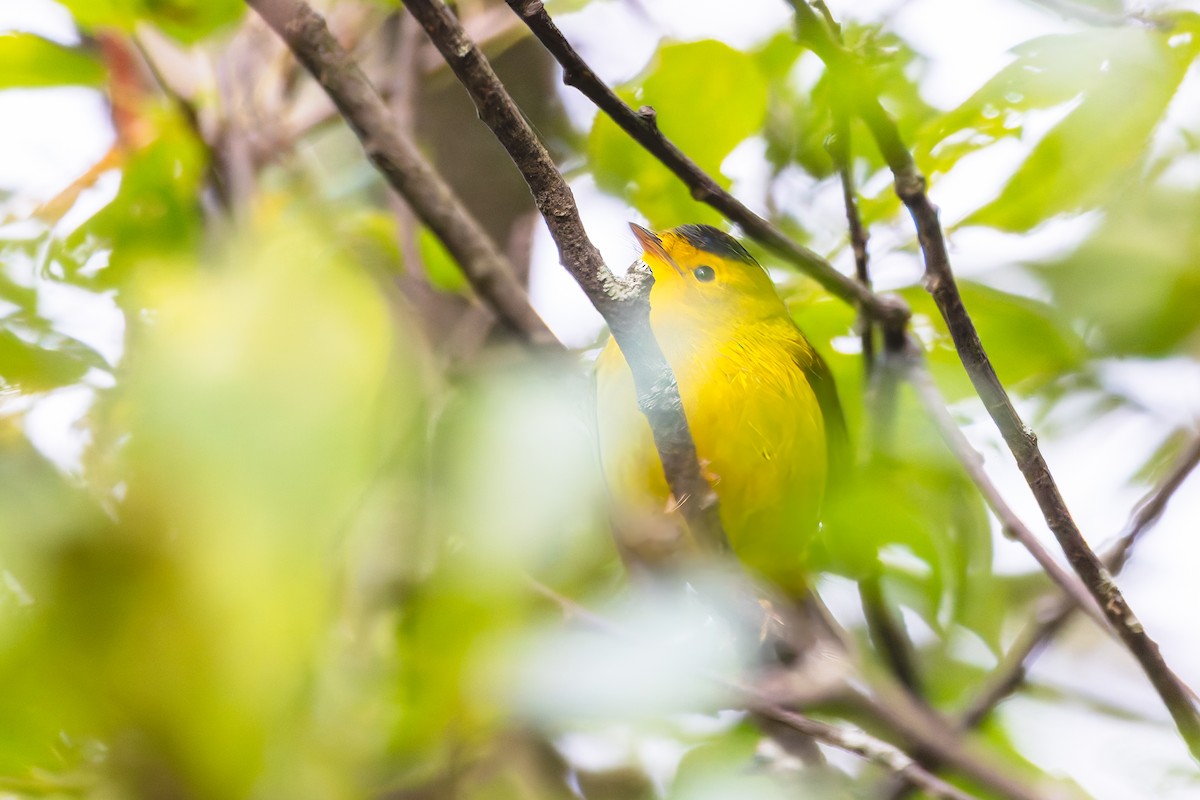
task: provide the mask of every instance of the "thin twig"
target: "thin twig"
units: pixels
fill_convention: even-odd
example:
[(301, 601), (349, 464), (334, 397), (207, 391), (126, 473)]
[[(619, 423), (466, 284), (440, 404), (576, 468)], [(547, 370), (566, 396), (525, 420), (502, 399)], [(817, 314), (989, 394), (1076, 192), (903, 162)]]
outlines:
[[(876, 571), (858, 580), (858, 589), (865, 622), (870, 639), (900, 683), (915, 697), (922, 697), (921, 681), (915, 649), (902, 620), (898, 620), (887, 605), (883, 590), (881, 572)], [(848, 109), (835, 91), (831, 112), (833, 133), (826, 143), (826, 149), (839, 175), (851, 247), (855, 262), (855, 277), (862, 286), (870, 290), (871, 284), (868, 257), (868, 235), (860, 215), (852, 171), (853, 161)], [(875, 363), (873, 319), (859, 309), (858, 322), (864, 370), (868, 385), (873, 383)], [(873, 448), (876, 453), (880, 447), (890, 447), (894, 406), (886, 394), (872, 392), (872, 399), (880, 401), (874, 419), (880, 422), (876, 431), (887, 438), (873, 440)], [(839, 38), (841, 32), (824, 2), (817, 0), (817, 6)], [(918, 750), (915, 754), (920, 761), (922, 753)]]
[(875, 319), (894, 329), (903, 329), (910, 315), (907, 305), (897, 298), (878, 296), (856, 281), (842, 274), (817, 254), (793, 241), (776, 227), (740, 202), (663, 135), (657, 126), (654, 109), (646, 105), (636, 111), (622, 101), (594, 72), (573, 48), (546, 12), (541, 0), (505, 0), (562, 66), (564, 83), (579, 90), (630, 136), (660, 161), (688, 186), (694, 199), (709, 205), (740, 226), (746, 235), (802, 269), (831, 293), (855, 305)]
[[(849, 239), (855, 263), (855, 275), (858, 282), (868, 290), (872, 289), (869, 267), (868, 232), (861, 220), (852, 170), (852, 162), (849, 124), (845, 115), (836, 110), (833, 125), (834, 131), (827, 148), (839, 174), (847, 220)], [(864, 369), (868, 378), (872, 375), (875, 361), (874, 346), (874, 323), (869, 315), (860, 313), (859, 326)]]
[(491, 129), (525, 179), (559, 251), (560, 261), (604, 318), (631, 369), (641, 409), (648, 419), (668, 484), (680, 510), (697, 541), (713, 551), (729, 548), (719, 517), (717, 496), (702, 474), (675, 377), (650, 328), (648, 292), (653, 278), (643, 271), (630, 284), (616, 280), (584, 230), (572, 192), (540, 140), (493, 71), (490, 64), (441, 0), (408, 0), (404, 8), (416, 18), (468, 92), (482, 120)]
[(508, 328), (538, 345), (560, 346), (555, 337), (532, 308), (525, 289), (516, 279), (512, 268), (481, 227), (410, 140), (399, 131), (385, 103), (355, 61), (333, 37), (322, 17), (301, 0), (246, 0), (280, 36), (307, 70), (318, 80), (361, 141), (367, 157), (453, 255), (477, 294), (489, 305)]
[[(1018, 689), (1025, 680), (1032, 661), (1062, 629), (1080, 606), (1068, 596), (1060, 595), (1050, 604), (1044, 605), (1033, 620), (1022, 629), (1002, 660), (984, 681), (983, 685), (954, 721), (955, 728), (961, 731), (977, 728), (1002, 701)], [(1137, 505), (1118, 540), (1103, 555), (1104, 564), (1114, 575), (1119, 573), (1126, 563), (1137, 541), (1154, 526), (1176, 491), (1200, 463), (1200, 436), (1196, 436), (1168, 473)], [(913, 786), (908, 780), (901, 779), (882, 793), (884, 797), (895, 800), (905, 796)], [(939, 769), (939, 763), (931, 761), (924, 763), (931, 770)]]
[[(852, 754), (883, 767), (889, 772), (917, 785), (934, 797), (946, 800), (969, 800), (972, 796), (931, 774), (900, 749), (862, 731), (820, 722), (777, 702), (760, 689), (701, 670), (697, 672), (731, 692), (745, 709), (772, 720), (827, 745)], [(637, 645), (644, 644), (620, 626), (539, 582), (529, 579), (534, 591), (558, 605), (566, 618), (575, 619), (604, 634)]]
[(961, 360), (987, 410), (998, 427), (1067, 558), (1158, 692), (1194, 757), (1200, 761), (1200, 715), (1186, 688), (1167, 666), (1154, 640), (1149, 636), (1097, 555), (1091, 550), (1070, 513), (1031, 431), (1022, 421), (995, 372), (955, 282), (936, 208), (926, 194), (926, 182), (901, 138), (896, 123), (881, 106), (856, 58), (837, 42), (824, 19), (804, 0), (789, 0), (795, 10), (800, 39), (830, 68), (855, 79), (860, 89), (855, 94), (856, 111), (870, 131), (894, 176), (896, 193), (908, 209), (914, 221), (925, 262), (925, 283), (946, 323)]
[(1060, 565), (1007, 503), (985, 470), (980, 454), (975, 450), (949, 412), (944, 399), (914, 343), (909, 349), (907, 377), (927, 413), (936, 426), (947, 447), (960, 463), (998, 519), (1005, 534), (1024, 546), (1056, 585), (1060, 587), (1073, 604), (1084, 610), (1104, 631), (1111, 631), (1108, 619), (1077, 576)]
[[(994, 671), (985, 688), (971, 703), (961, 718), (964, 727), (976, 727), (996, 705), (1020, 685), (1031, 658), (1065, 623), (1077, 606), (1065, 597), (1060, 597), (1055, 605), (1023, 630), (999, 667)], [(1200, 436), (1197, 436), (1163, 479), (1138, 504), (1119, 538), (1103, 555), (1105, 567), (1115, 575), (1125, 566), (1138, 540), (1153, 527), (1176, 491), (1200, 463)]]
[(1129, 522), (1117, 541), (1105, 552), (1104, 559), (1109, 570), (1115, 574), (1122, 570), (1127, 562), (1136, 543), (1145, 532), (1156, 524), (1170, 500), (1182, 484), (1200, 463), (1200, 436), (1196, 436), (1161, 482), (1139, 501)]
[(768, 702), (746, 702), (747, 708), (763, 716), (784, 724), (799, 732), (825, 744), (858, 756), (882, 767), (916, 785), (933, 797), (949, 800), (969, 800), (974, 797), (932, 774), (911, 757), (898, 748), (857, 729), (852, 729), (821, 722), (777, 704)]

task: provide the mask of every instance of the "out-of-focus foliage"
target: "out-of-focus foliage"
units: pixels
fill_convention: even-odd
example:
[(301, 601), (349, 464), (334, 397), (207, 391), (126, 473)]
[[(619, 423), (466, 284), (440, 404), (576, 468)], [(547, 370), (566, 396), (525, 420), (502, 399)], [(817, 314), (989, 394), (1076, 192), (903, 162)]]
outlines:
[(1142, 160), (1145, 147), (1200, 45), (1191, 35), (1124, 27), (1036, 39), (1017, 48), (1015, 61), (940, 123), (943, 127), (926, 142), (934, 151), (952, 135), (961, 145), (948, 144), (933, 166), (943, 170), (979, 144), (1023, 133), (1025, 122), (1033, 110), (1057, 111), (1063, 118), (1041, 137), (995, 200), (974, 213), (967, 221), (1008, 230), (1026, 230), (1056, 214), (1078, 210), (1104, 201)]
[(1195, 309), (1200, 308), (1200, 234), (1195, 223), (1200, 210), (1198, 193), (1177, 187), (1146, 187), (1123, 194), (1121, 204), (1107, 212), (1104, 220), (1078, 249), (1061, 258), (1035, 265), (1036, 273), (1051, 287), (1057, 306), (1066, 312), (1099, 352), (1122, 356), (1165, 356), (1181, 351), (1195, 353), (1200, 322)]
[[(1089, 353), (1084, 340), (1056, 308), (1048, 304), (969, 281), (962, 281), (959, 286), (964, 302), (969, 305), (981, 336), (989, 344), (988, 353), (1004, 385), (1020, 391), (1027, 391), (1044, 386), (1057, 377), (1077, 371), (1085, 365)], [(922, 288), (914, 287), (901, 292), (918, 316), (919, 327), (928, 326), (929, 361), (948, 396), (955, 400), (971, 396), (974, 390), (963, 370), (946, 326), (931, 297)]]
[(11, 32), (0, 34), (0, 89), (27, 88), (73, 85), (97, 86), (104, 80), (104, 70), (100, 63), (90, 56), (75, 49), (64, 47), (37, 35)]
[[(56, 198), (9, 198), (0, 209), (0, 795), (18, 797), (607, 798), (863, 797), (880, 772), (842, 759), (825, 771), (799, 768), (712, 677), (740, 679), (759, 654), (741, 602), (718, 575), (695, 576), (685, 596), (630, 583), (611, 538), (591, 434), (590, 381), (585, 358), (532, 355), (494, 332), (449, 251), (393, 204), (351, 137), (265, 31), (243, 27), (241, 1), (66, 0), (83, 42), (70, 46), (30, 33), (0, 33), (0, 90), (82, 87), (112, 105), (112, 150)], [(1200, 188), (1195, 118), (1176, 111), (1196, 79), (1197, 17), (1175, 12), (1103, 26), (1076, 21), (1017, 45), (1008, 64), (952, 108), (927, 87), (931, 57), (884, 19), (845, 19), (840, 31), (937, 191), (988, 158), (1008, 158), (990, 194), (955, 216), (957, 234), (1013, 235), (1073, 221), (1078, 241), (961, 278), (962, 295), (1006, 388), (1044, 416), (1082, 407), (1078, 427), (1115, 410), (1154, 416), (1104, 379), (1117, 357), (1149, 367), (1195, 361), (1200, 350)], [(997, 572), (997, 523), (907, 387), (865, 379), (854, 312), (769, 253), (754, 250), (836, 377), (860, 468), (828, 517), (814, 555), (816, 587), (843, 601), (850, 580), (874, 580), (916, 640), (917, 664), (928, 703), (947, 714), (965, 707), (1048, 588), (1031, 563)], [(698, 163), (782, 228), (848, 268), (839, 179), (826, 144), (850, 95), (782, 25), (750, 44), (667, 36), (616, 91), (633, 106), (652, 105), (660, 129)], [(472, 205), (520, 265), (529, 255), (528, 200), (499, 147), (455, 149), (467, 110), (446, 70), (406, 54), (394, 3), (328, 3), (332, 21)], [(984, 418), (935, 306), (920, 285), (917, 243), (868, 130), (854, 120), (849, 141), (878, 283), (906, 298), (938, 384), (964, 423)], [(602, 114), (576, 130), (553, 99), (529, 113), (569, 167), (658, 227), (722, 220)], [(520, 96), (546, 99), (549, 82), (504, 8), (458, 3)], [(974, 743), (1016, 773), (1035, 774), (1043, 760), (1003, 714), (987, 721)], [(1139, 486), (1158, 476), (1182, 444), (1171, 421), (1153, 418), (1162, 439), (1122, 477)], [(552, 15), (624, 14), (648, 30), (653, 11), (601, 0), (559, 0)], [(854, 600), (830, 604), (862, 645), (869, 670), (881, 668)], [(584, 55), (625, 43), (594, 29)], [(167, 92), (140, 53), (173, 54), (157, 64)], [(1089, 4), (1119, 16), (1119, 2)]]
[(196, 42), (234, 22), (245, 13), (245, 5), (237, 0), (65, 0), (64, 4), (82, 29), (88, 30), (114, 28), (132, 32), (138, 24), (149, 23), (175, 38), (187, 43)]
[[(767, 82), (754, 58), (715, 40), (664, 45), (634, 87), (621, 90), (622, 98), (633, 107), (649, 105), (655, 109), (659, 128), (709, 173), (719, 177), (722, 161), (743, 140), (761, 128), (767, 102)], [(720, 220), (718, 214), (693, 202), (687, 189), (665, 167), (622, 132), (609, 118), (598, 116), (587, 145), (588, 162), (599, 186), (624, 198), (648, 218), (654, 227), (671, 227), (673, 220), (686, 219), (714, 223)]]

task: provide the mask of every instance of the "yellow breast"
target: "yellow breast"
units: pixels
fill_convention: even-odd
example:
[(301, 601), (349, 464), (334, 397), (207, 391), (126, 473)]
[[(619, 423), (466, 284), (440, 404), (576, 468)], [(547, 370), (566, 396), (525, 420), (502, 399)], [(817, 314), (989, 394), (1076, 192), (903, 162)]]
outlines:
[[(789, 592), (805, 587), (805, 553), (817, 528), (827, 471), (825, 430), (819, 403), (802, 366), (813, 350), (787, 317), (715, 328), (704, 320), (654, 313), (651, 324), (678, 381), (684, 408), (703, 468), (720, 500), (722, 521), (735, 552), (746, 565)], [(637, 405), (631, 374), (618, 346), (611, 340), (597, 362), (598, 425), (603, 466), (615, 502), (629, 507), (662, 510), (669, 494), (648, 424)]]

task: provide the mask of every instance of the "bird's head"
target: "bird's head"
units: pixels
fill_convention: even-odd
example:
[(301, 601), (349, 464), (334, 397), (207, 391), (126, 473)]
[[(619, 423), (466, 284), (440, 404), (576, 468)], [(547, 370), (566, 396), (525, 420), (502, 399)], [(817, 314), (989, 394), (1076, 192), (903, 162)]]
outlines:
[(755, 319), (787, 312), (768, 274), (735, 238), (717, 228), (707, 225), (688, 224), (656, 233), (631, 223), (631, 228), (643, 249), (643, 260), (655, 278), (650, 298), (652, 308), (657, 312), (666, 309), (710, 319), (728, 316), (741, 319)]

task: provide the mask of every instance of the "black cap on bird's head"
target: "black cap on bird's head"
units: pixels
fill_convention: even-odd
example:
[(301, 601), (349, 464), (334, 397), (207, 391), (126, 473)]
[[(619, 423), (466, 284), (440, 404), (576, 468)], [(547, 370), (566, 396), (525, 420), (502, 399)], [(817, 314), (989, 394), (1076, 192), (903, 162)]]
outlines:
[(690, 308), (722, 306), (731, 310), (736, 299), (744, 312), (746, 303), (758, 298), (769, 313), (779, 313), (783, 306), (767, 273), (734, 237), (713, 226), (701, 224), (687, 224), (655, 233), (631, 222), (631, 228), (643, 250), (643, 261), (655, 277), (651, 303), (657, 296), (660, 308), (674, 295)]
[(685, 224), (670, 230), (698, 250), (714, 254), (724, 258), (757, 265), (756, 261), (736, 239), (727, 233), (713, 226), (704, 224)]
[(723, 258), (757, 266), (757, 262), (739, 242), (729, 234), (713, 226), (705, 224), (684, 224), (657, 234), (635, 223), (629, 223), (631, 229), (646, 253), (670, 262), (671, 258), (668, 252), (671, 244), (663, 239), (680, 239), (696, 250), (712, 254)]

